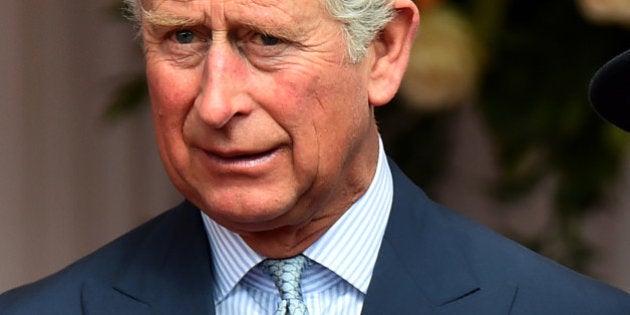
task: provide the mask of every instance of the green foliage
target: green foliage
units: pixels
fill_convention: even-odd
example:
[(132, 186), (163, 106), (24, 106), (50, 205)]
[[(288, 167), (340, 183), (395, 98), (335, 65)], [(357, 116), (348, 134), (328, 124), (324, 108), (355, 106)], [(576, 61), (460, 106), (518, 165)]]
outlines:
[[(477, 101), (498, 151), (498, 158), (502, 172), (499, 181), (492, 184), (492, 194), (498, 201), (513, 202), (527, 196), (545, 179), (552, 178), (556, 184), (552, 197), (553, 212), (549, 225), (543, 234), (532, 238), (518, 240), (531, 248), (575, 269), (585, 272), (594, 250), (582, 237), (581, 227), (584, 217), (600, 205), (608, 188), (618, 174), (627, 144), (627, 135), (599, 118), (591, 108), (587, 96), (590, 79), (596, 70), (613, 56), (630, 47), (630, 37), (627, 29), (613, 26), (597, 26), (589, 23), (578, 13), (576, 1), (549, 1), (545, 2), (509, 0), (462, 0), (453, 2), (466, 12), (475, 26), (478, 39), (486, 48), (485, 72), (482, 78), (480, 95)], [(449, 113), (421, 113), (411, 114), (396, 108), (405, 105), (405, 101), (399, 97), (390, 108), (379, 112), (379, 119), (396, 117), (396, 123), (382, 124), (386, 144), (400, 165), (418, 184), (431, 185), (431, 179), (438, 177), (443, 167), (444, 154), (448, 154), (448, 144), (444, 143)]]
[(430, 189), (434, 181), (440, 174), (443, 168), (444, 157), (447, 153), (448, 139), (447, 135), (450, 125), (451, 112), (447, 112), (427, 114), (417, 110), (412, 109), (411, 105), (405, 105), (409, 102), (401, 96), (397, 96), (392, 102), (391, 106), (377, 107), (376, 112), (380, 132), (387, 152), (405, 171), (417, 184), (426, 189)]
[(480, 104), (500, 150), (500, 159), (505, 174), (494, 190), (498, 199), (509, 201), (524, 196), (533, 189), (540, 180), (549, 176), (557, 177), (557, 184), (553, 199), (556, 230), (540, 237), (535, 243), (553, 245), (555, 250), (546, 254), (574, 268), (583, 269), (588, 261), (589, 252), (579, 230), (581, 219), (601, 202), (608, 186), (618, 172), (626, 143), (618, 140), (622, 133), (603, 121), (593, 112), (587, 98), (588, 83), (595, 70), (611, 57), (629, 47), (627, 30), (613, 27), (597, 27), (589, 23), (578, 13), (575, 1), (550, 1), (546, 2), (510, 1), (503, 22), (490, 52), (492, 60), (486, 73)]
[[(148, 99), (148, 94), (145, 73), (138, 73), (122, 83), (116, 89), (103, 113), (103, 119), (109, 122), (115, 122), (139, 111), (142, 107), (147, 105)], [(129, 14), (130, 10), (123, 0), (117, 0), (108, 7), (108, 14), (117, 19), (124, 21)]]
[(138, 75), (135, 77), (130, 79), (117, 88), (112, 100), (104, 111), (103, 116), (105, 120), (112, 122), (125, 117), (136, 112), (145, 105), (148, 98), (146, 79), (144, 75)]

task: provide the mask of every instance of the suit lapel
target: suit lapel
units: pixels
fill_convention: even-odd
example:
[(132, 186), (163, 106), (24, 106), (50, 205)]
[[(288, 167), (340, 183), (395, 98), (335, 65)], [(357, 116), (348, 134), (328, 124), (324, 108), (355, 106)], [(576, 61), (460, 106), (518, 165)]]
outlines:
[[(394, 182), (394, 203), (363, 309), (363, 314), (414, 314), (423, 313), (460, 314), (464, 313), (487, 314), (507, 314), (516, 291), (516, 286), (508, 283), (497, 287), (482, 287), (468, 266), (464, 251), (459, 249), (461, 238), (460, 225), (453, 227), (437, 204), (432, 203), (390, 160)], [(87, 280), (82, 289), (82, 307), (85, 314), (214, 314), (211, 262), (207, 239), (198, 209), (188, 203), (184, 203), (148, 229), (141, 232), (142, 238), (141, 244), (134, 243), (134, 248), (138, 248), (127, 260), (127, 264), (113, 282), (98, 280)]]
[(212, 281), (211, 262), (207, 239), (199, 212), (195, 207), (188, 203), (184, 203), (169, 214), (147, 233), (138, 250), (131, 255), (128, 266), (122, 271), (112, 286), (95, 282), (88, 282), (84, 285), (82, 293), (86, 313), (95, 314), (214, 314), (212, 291)]
[(459, 226), (453, 227), (436, 204), (432, 202), (390, 161), (394, 183), (394, 199), (392, 210), (372, 279), (364, 305), (363, 314), (418, 313), (450, 313), (454, 314), (469, 313), (477, 309), (484, 314), (498, 314), (507, 313), (516, 287), (507, 284), (501, 288), (482, 288), (467, 264), (467, 260), (457, 238)]

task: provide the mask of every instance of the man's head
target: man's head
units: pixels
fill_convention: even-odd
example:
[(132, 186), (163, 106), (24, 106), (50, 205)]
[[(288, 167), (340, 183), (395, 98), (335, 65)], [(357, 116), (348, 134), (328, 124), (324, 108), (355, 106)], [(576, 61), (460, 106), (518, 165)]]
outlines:
[[(144, 0), (142, 7), (136, 6), (144, 42), (148, 81), (158, 145), (163, 162), (172, 181), (183, 194), (216, 221), (238, 233), (256, 250), (268, 256), (288, 256), (302, 250), (323, 233), (367, 189), (375, 168), (378, 150), (378, 134), (372, 107), (386, 104), (395, 94), (406, 66), (410, 48), (418, 22), (418, 11), (410, 0), (376, 1), (294, 0)], [(354, 22), (369, 27), (348, 27)], [(370, 14), (378, 10), (377, 20)]]
[(630, 50), (614, 58), (597, 71), (591, 83), (590, 90), (590, 98), (591, 102), (597, 111), (602, 117), (624, 130), (630, 132), (630, 116), (627, 112), (630, 108)]

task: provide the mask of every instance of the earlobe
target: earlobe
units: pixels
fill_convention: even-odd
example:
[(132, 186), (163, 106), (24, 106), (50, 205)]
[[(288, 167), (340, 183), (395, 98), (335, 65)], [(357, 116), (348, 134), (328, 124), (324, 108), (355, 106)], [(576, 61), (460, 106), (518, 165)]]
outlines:
[(414, 41), (419, 22), (419, 13), (417, 8), (411, 0), (394, 0), (394, 8), (396, 12), (394, 17), (374, 40), (372, 44), (373, 46), (374, 60), (370, 72), (370, 79), (368, 87), (368, 95), (371, 106), (381, 106), (386, 104), (393, 98), (397, 91), (408, 63), (411, 47)]

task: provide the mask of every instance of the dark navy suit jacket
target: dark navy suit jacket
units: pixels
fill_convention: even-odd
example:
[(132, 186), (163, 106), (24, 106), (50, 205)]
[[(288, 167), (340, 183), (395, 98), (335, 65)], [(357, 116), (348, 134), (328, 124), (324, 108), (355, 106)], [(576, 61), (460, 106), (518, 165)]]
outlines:
[[(621, 291), (573, 272), (431, 201), (391, 162), (394, 181), (394, 203), (363, 310), (364, 314), (630, 314), (630, 297)], [(188, 202), (184, 202), (54, 275), (32, 284), (7, 292), (0, 296), (0, 314), (214, 314), (212, 293), (213, 281), (210, 252), (199, 210)]]

